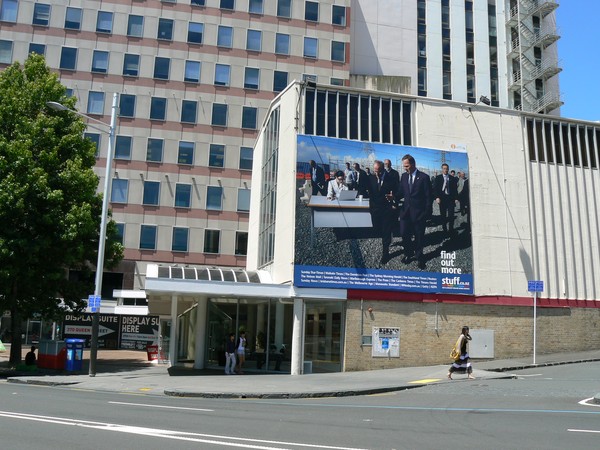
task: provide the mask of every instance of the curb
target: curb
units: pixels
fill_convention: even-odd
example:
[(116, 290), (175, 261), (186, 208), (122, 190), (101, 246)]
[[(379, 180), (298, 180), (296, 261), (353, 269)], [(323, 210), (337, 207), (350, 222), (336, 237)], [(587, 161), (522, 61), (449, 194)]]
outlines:
[(33, 385), (48, 386), (69, 386), (81, 383), (78, 381), (71, 381), (73, 382), (65, 381), (51, 381), (31, 379), (8, 378), (7, 381), (8, 383), (23, 384)]
[(484, 369), (485, 370), (495, 372), (505, 372), (509, 371), (522, 370), (532, 368), (554, 366), (572, 364), (584, 363), (589, 362), (596, 362), (600, 361), (600, 358), (594, 358), (590, 359), (586, 359), (569, 361), (555, 362), (550, 362), (535, 364), (531, 364), (517, 365), (509, 367), (494, 368)]

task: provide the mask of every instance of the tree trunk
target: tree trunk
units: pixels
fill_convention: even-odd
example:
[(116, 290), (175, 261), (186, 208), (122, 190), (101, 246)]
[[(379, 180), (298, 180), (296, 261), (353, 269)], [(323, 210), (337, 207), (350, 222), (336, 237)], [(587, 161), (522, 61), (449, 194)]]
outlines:
[(22, 349), (21, 319), (15, 307), (10, 309), (11, 315), (11, 344), (10, 357), (9, 362), (12, 364), (19, 364), (21, 361)]

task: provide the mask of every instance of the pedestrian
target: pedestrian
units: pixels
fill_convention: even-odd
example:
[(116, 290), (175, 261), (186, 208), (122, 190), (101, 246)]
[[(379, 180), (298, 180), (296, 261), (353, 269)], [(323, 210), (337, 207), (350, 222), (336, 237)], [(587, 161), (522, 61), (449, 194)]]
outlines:
[(245, 362), (246, 340), (245, 331), (241, 331), (238, 341), (236, 351), (238, 360), (237, 371), (238, 374), (243, 374), (242, 367)]
[(236, 352), (235, 339), (235, 335), (230, 332), (228, 341), (226, 343), (226, 357), (225, 374), (230, 375), (234, 374), (236, 363), (235, 350)]
[(464, 326), (458, 339), (455, 345), (455, 348), (458, 353), (458, 356), (450, 367), (447, 377), (452, 380), (452, 374), (456, 372), (462, 374), (466, 373), (468, 375), (468, 379), (476, 379), (472, 374), (472, 366), (469, 360), (470, 358), (468, 352), (468, 342), (472, 340), (468, 326)]
[(35, 352), (36, 348), (35, 346), (31, 346), (31, 351), (26, 354), (25, 359), (25, 363), (27, 366), (31, 366), (36, 365), (36, 356)]

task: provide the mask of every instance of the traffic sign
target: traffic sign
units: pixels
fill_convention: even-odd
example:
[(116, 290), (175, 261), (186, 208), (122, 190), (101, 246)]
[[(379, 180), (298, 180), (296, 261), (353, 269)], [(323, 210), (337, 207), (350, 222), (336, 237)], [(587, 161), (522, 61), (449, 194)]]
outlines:
[(544, 282), (540, 280), (529, 280), (528, 283), (528, 291), (531, 292), (543, 292), (544, 288)]
[(101, 296), (99, 295), (89, 295), (88, 298), (88, 308), (89, 306), (91, 312), (95, 312), (99, 311), (101, 304)]

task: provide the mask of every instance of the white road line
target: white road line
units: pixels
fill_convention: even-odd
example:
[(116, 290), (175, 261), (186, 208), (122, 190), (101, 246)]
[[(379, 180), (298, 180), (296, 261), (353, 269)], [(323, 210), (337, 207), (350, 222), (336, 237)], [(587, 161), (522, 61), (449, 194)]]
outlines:
[(133, 434), (202, 443), (206, 443), (214, 445), (264, 450), (287, 450), (291, 447), (316, 448), (335, 450), (366, 450), (350, 447), (344, 447), (281, 441), (273, 441), (238, 437), (176, 431), (99, 422), (57, 417), (28, 414), (6, 411), (0, 411), (0, 417), (42, 422), (62, 425), (75, 426), (100, 430)]
[(136, 403), (120, 402), (110, 401), (109, 404), (123, 405), (128, 406), (137, 406), (153, 408), (175, 409), (182, 410), (200, 411), (207, 412), (214, 412), (214, 409), (208, 409), (194, 408), (186, 407), (166, 406), (160, 405), (144, 404)]
[(593, 397), (591, 398), (585, 399), (579, 402), (578, 403), (578, 404), (587, 406), (600, 407), (600, 404), (594, 403), (587, 403), (596, 398)]
[(573, 432), (590, 433), (596, 433), (596, 434), (600, 433), (600, 430), (590, 430), (572, 429), (568, 429), (567, 431)]

